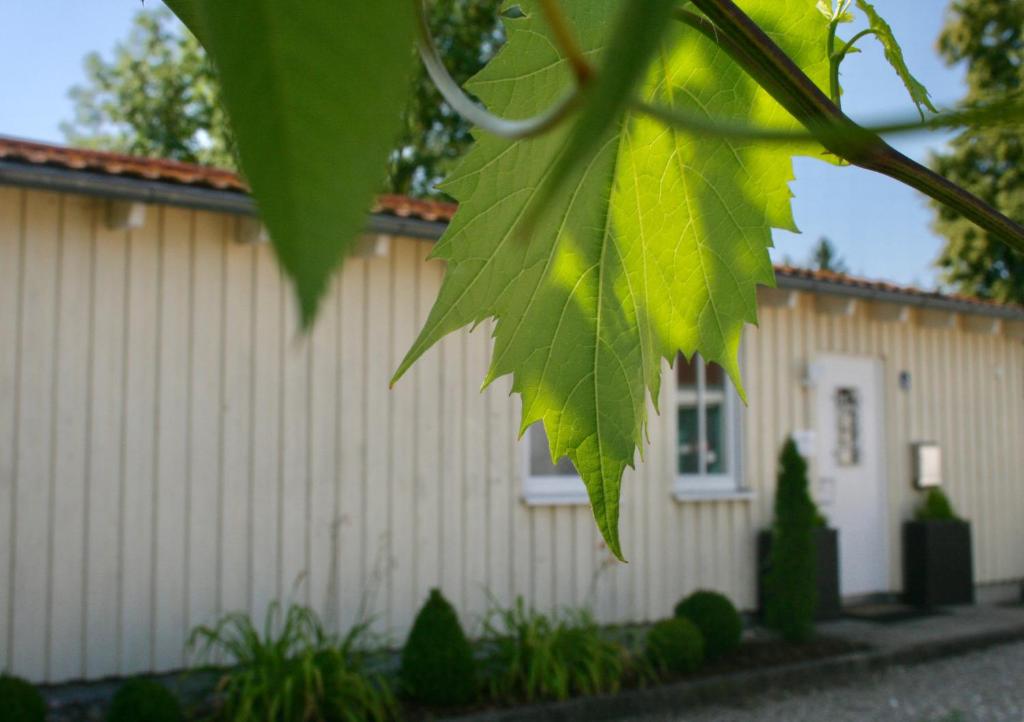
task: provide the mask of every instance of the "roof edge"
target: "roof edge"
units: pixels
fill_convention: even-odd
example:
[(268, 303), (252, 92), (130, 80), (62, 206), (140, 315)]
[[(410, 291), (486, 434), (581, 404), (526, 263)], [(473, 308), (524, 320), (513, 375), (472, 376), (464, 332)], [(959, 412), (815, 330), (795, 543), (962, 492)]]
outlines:
[[(257, 211), (253, 198), (243, 191), (184, 184), (73, 168), (0, 159), (0, 184), (153, 204), (161, 204), (236, 215), (255, 216)], [(785, 268), (776, 268), (778, 287), (789, 290), (819, 293), (961, 313), (989, 316), (1012, 321), (1024, 321), (1024, 308), (901, 288), (873, 282), (852, 282), (847, 277), (823, 278)], [(421, 218), (415, 215), (375, 211), (369, 215), (368, 232), (438, 240), (448, 225), (445, 220)]]

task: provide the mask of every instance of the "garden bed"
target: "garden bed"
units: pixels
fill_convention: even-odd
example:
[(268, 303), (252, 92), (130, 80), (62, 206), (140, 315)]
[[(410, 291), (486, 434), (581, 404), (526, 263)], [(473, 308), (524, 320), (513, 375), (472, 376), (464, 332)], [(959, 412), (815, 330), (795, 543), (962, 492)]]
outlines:
[[(756, 629), (736, 651), (724, 658), (705, 664), (698, 672), (682, 675), (667, 675), (657, 681), (641, 683), (638, 679), (626, 684), (618, 694), (600, 696), (610, 719), (619, 715), (618, 708), (623, 705), (614, 702), (621, 697), (628, 709), (634, 694), (643, 691), (657, 694), (659, 689), (669, 690), (681, 684), (744, 676), (749, 673), (801, 665), (866, 651), (868, 646), (839, 638), (820, 636), (809, 642), (801, 644), (790, 644)], [(460, 708), (440, 709), (404, 705), (404, 719), (413, 722), (448, 719), (457, 720), (515, 719), (520, 710), (526, 720), (542, 709), (550, 710), (551, 714), (559, 719), (574, 719), (578, 716), (564, 711), (579, 701), (578, 697), (563, 701), (549, 700), (505, 704), (481, 703)]]

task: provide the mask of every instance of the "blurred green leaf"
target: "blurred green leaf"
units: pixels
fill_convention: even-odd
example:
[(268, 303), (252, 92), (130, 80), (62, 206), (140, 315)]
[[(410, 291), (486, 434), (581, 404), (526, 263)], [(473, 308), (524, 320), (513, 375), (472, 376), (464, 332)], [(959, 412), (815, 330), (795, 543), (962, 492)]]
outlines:
[(166, 4), (199, 41), (201, 45), (206, 46), (205, 33), (201, 26), (200, 5), (200, 0), (163, 0)]
[(871, 3), (866, 0), (856, 0), (858, 7), (865, 13), (870, 27), (883, 47), (884, 55), (903, 83), (921, 115), (924, 119), (924, 108), (934, 112), (938, 112), (931, 102), (927, 88), (912, 75), (907, 66), (901, 49), (889, 24), (880, 16)]
[(346, 252), (356, 244), (374, 196), (384, 180), (388, 155), (398, 134), (414, 59), (411, 49), (414, 29), (413, 5), (407, 0), (356, 2), (329, 0), (253, 0), (243, 3), (232, 0), (173, 0), (171, 6), (191, 28), (201, 30), (203, 42), (217, 66), (243, 169), (257, 201), (283, 267), (296, 285), (303, 327), (312, 323), (319, 299)]

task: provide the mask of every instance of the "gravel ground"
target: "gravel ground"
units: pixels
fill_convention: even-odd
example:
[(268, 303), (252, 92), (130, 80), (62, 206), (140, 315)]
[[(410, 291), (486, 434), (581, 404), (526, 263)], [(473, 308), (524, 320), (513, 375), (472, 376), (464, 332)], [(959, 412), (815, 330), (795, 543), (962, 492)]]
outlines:
[(952, 722), (1024, 722), (1024, 643), (1014, 643), (966, 655), (914, 666), (892, 668), (844, 685), (797, 693), (771, 693), (753, 698), (735, 706), (711, 706), (698, 708), (691, 713), (647, 718), (645, 722)]

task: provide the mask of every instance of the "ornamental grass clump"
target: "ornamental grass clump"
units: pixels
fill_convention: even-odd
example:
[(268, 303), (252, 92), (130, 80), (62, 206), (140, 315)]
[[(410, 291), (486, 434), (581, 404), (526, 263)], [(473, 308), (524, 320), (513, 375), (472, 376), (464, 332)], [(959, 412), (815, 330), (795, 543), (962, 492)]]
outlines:
[(697, 626), (686, 618), (672, 618), (655, 623), (646, 636), (646, 656), (651, 665), (662, 673), (673, 674), (683, 674), (693, 672), (699, 669), (704, 660), (704, 640)]
[(202, 626), (193, 630), (188, 647), (198, 653), (200, 661), (218, 660), (229, 664), (217, 687), (223, 702), (217, 718), (226, 722), (383, 722), (397, 717), (397, 703), (384, 679), (364, 670), (362, 648), (368, 630), (366, 625), (355, 626), (342, 640), (328, 634), (313, 610), (294, 604), (285, 613), (276, 601), (268, 607), (262, 631), (256, 628), (248, 616), (241, 613), (229, 614), (212, 627)]
[(400, 678), (402, 691), (409, 699), (425, 704), (439, 706), (457, 706), (473, 702), (477, 692), (476, 662), (472, 650), (454, 609), (437, 588), (433, 589), (417, 616), (402, 652)]
[(154, 680), (137, 677), (122, 684), (115, 694), (106, 718), (107, 722), (183, 722), (184, 717), (179, 700), (169, 689)]
[(785, 443), (780, 456), (774, 511), (775, 515), (770, 561), (765, 584), (765, 620), (768, 626), (780, 632), (787, 641), (802, 642), (812, 638), (814, 631), (814, 617), (817, 603), (816, 556), (814, 533), (819, 515), (809, 492), (806, 461), (800, 454), (794, 441), (791, 437)]
[(0, 722), (44, 722), (46, 714), (46, 705), (39, 691), (29, 682), (17, 677), (0, 674)]
[(484, 634), (486, 652), (485, 665), (488, 691), (493, 699), (504, 701), (534, 701), (540, 699), (566, 699), (574, 695), (609, 693), (617, 691), (627, 670), (627, 654), (622, 646), (604, 637), (590, 613), (585, 610), (567, 610), (553, 617), (527, 608), (521, 596), (509, 609), (493, 608), (485, 619)]
[(742, 635), (742, 619), (732, 602), (724, 595), (714, 591), (698, 590), (679, 602), (675, 608), (675, 617), (689, 619), (700, 631), (704, 641), (704, 656), (709, 660), (717, 659), (733, 651), (739, 646)]

